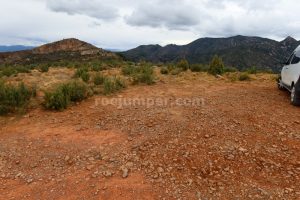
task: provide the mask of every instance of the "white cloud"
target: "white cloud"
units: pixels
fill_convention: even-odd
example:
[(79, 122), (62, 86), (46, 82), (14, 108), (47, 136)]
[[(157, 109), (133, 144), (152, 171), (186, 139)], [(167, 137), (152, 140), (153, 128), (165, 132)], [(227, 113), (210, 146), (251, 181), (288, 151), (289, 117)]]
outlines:
[(75, 37), (95, 44), (105, 48), (131, 48), (141, 44), (157, 43), (164, 45), (168, 43), (184, 44), (201, 37), (223, 37), (237, 35), (247, 35), (267, 37), (275, 39), (282, 39), (289, 35), (300, 39), (300, 20), (298, 16), (300, 5), (297, 0), (228, 0), (131, 0), (60, 0), (0, 0), (0, 44), (39, 44), (70, 37)]
[(88, 1), (84, 0), (71, 0), (73, 1), (67, 0), (47, 0), (47, 7), (51, 10), (55, 12), (62, 12), (66, 13), (70, 15), (80, 14), (81, 15), (86, 15), (94, 18), (106, 20), (110, 20), (114, 19), (118, 17), (118, 10), (113, 6), (108, 5), (105, 1), (89, 0)]

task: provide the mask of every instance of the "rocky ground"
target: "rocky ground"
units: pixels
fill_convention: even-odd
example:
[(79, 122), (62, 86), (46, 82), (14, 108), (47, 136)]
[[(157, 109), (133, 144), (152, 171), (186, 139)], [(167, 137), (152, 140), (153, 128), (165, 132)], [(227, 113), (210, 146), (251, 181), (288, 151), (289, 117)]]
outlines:
[[(102, 96), (92, 98), (63, 112), (52, 112), (41, 109), (34, 109), (24, 116), (18, 117), (13, 116), (0, 118), (0, 199), (150, 199), (296, 199), (300, 198), (300, 109), (289, 104), (289, 96), (287, 92), (277, 90), (274, 80), (266, 75), (258, 75), (255, 80), (248, 82), (233, 82), (204, 75), (190, 74), (175, 78), (170, 76), (162, 79), (152, 86), (134, 86), (108, 99), (117, 98), (128, 99), (136, 97), (149, 98), (165, 98), (169, 103), (164, 105), (148, 106), (137, 105), (118, 107), (119, 106), (95, 104)], [(173, 104), (178, 98), (203, 99), (202, 104), (177, 105)]]

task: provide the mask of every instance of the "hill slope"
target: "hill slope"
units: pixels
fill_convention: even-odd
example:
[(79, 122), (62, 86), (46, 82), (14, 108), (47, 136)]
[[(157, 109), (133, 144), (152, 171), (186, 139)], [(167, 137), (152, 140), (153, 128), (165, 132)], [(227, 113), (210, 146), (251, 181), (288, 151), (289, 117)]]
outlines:
[(183, 58), (187, 59), (191, 63), (209, 63), (212, 57), (217, 54), (222, 57), (226, 65), (235, 67), (241, 69), (253, 66), (256, 66), (260, 68), (269, 68), (274, 70), (278, 70), (282, 61), (300, 44), (300, 42), (290, 37), (280, 42), (264, 38), (257, 37), (235, 36), (236, 37), (224, 38), (201, 38), (189, 44), (181, 46), (175, 45), (168, 45), (164, 47), (157, 45), (148, 45), (140, 46), (134, 49), (120, 53), (127, 59), (134, 61), (144, 60), (154, 62), (175, 62)]
[(6, 63), (10, 64), (19, 63), (17, 64), (47, 62), (65, 60), (71, 61), (72, 60), (84, 60), (96, 58), (117, 58), (116, 54), (109, 52), (77, 39), (72, 38), (70, 39), (66, 39), (59, 41), (43, 45), (35, 48), (31, 50), (28, 50), (13, 52), (0, 53), (0, 64), (4, 64)]

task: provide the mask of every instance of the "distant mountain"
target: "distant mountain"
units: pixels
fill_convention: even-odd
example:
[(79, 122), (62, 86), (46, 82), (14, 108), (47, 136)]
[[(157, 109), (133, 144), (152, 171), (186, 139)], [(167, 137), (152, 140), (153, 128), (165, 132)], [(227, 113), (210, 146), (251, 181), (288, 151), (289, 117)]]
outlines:
[(34, 63), (34, 64), (46, 62), (63, 61), (85, 60), (96, 59), (117, 58), (119, 57), (115, 54), (96, 47), (88, 43), (81, 41), (77, 39), (72, 38), (70, 39), (66, 39), (59, 41), (47, 44), (34, 48), (30, 50), (25, 50), (21, 51), (0, 53), (0, 64), (29, 64)]
[(157, 63), (160, 62), (175, 62), (181, 59), (186, 59), (191, 63), (208, 63), (214, 55), (218, 55), (222, 57), (226, 65), (240, 69), (244, 69), (253, 66), (255, 66), (259, 68), (270, 69), (278, 71), (281, 66), (280, 63), (285, 60), (300, 43), (300, 42), (290, 37), (288, 37), (284, 40), (280, 42), (265, 38), (241, 36), (234, 36), (236, 37), (222, 38), (201, 38), (189, 44), (181, 46), (175, 45), (168, 45), (164, 47), (157, 45), (146, 45), (140, 46), (134, 49), (123, 52), (120, 53), (124, 58), (133, 61), (138, 61), (143, 60)]
[(28, 46), (18, 45), (15, 45), (11, 46), (0, 46), (0, 52), (12, 52), (16, 51), (29, 50), (35, 48), (32, 46)]

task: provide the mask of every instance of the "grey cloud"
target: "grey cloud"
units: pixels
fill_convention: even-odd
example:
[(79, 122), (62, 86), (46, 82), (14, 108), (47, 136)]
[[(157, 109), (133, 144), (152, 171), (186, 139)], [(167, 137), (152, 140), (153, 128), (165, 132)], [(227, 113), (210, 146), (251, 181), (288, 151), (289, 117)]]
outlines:
[(85, 1), (87, 0), (72, 0), (74, 1), (66, 0), (47, 0), (47, 8), (55, 12), (61, 12), (66, 13), (70, 15), (81, 14), (79, 15), (84, 15), (98, 19), (106, 20), (110, 20), (115, 19), (119, 16), (118, 14), (118, 10), (112, 6), (108, 5), (105, 1), (93, 0)]
[(149, 1), (139, 5), (135, 8), (131, 15), (125, 17), (125, 21), (130, 25), (135, 26), (140, 26), (161, 27), (165, 27), (172, 30), (185, 30), (192, 26), (193, 26), (199, 23), (196, 13), (197, 12), (191, 4), (186, 3), (186, 1), (173, 0), (173, 1), (169, 0), (161, 1), (156, 0), (152, 1)]

